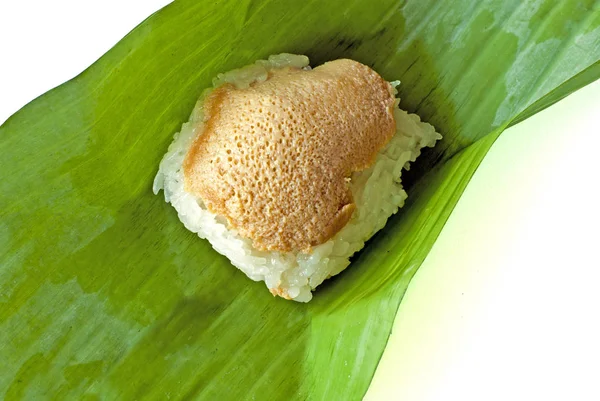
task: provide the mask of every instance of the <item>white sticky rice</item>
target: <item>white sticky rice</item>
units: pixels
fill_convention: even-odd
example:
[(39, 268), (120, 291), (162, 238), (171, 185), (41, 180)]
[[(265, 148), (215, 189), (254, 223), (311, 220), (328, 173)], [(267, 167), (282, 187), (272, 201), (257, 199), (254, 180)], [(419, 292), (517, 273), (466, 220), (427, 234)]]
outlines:
[[(242, 238), (235, 229), (229, 228), (226, 219), (210, 212), (205, 208), (203, 201), (185, 190), (182, 164), (192, 141), (203, 132), (202, 97), (198, 102), (188, 122), (183, 124), (181, 131), (174, 135), (174, 139), (160, 164), (153, 188), (156, 194), (163, 188), (165, 201), (172, 204), (187, 229), (208, 240), (214, 249), (228, 258), (232, 264), (254, 281), (264, 281), (271, 291), (296, 301), (307, 302), (312, 298), (312, 291), (326, 279), (343, 271), (349, 264), (349, 258), (363, 247), (366, 241), (384, 226), (388, 218), (402, 207), (407, 197), (400, 180), (402, 169), (408, 170), (410, 162), (414, 162), (423, 147), (433, 147), (441, 137), (431, 125), (420, 121), (419, 116), (398, 109), (399, 99), (394, 110), (397, 132), (387, 145), (380, 151), (374, 164), (369, 169), (352, 174), (350, 185), (356, 208), (351, 220), (330, 240), (313, 248), (312, 253), (292, 252), (266, 252), (255, 249), (249, 239)], [(258, 61), (253, 65), (219, 75), (214, 81), (215, 87), (228, 82), (240, 87), (247, 87), (253, 82), (266, 80), (269, 69), (291, 66), (308, 69), (308, 58), (304, 56), (282, 54)], [(393, 81), (394, 88), (399, 81)]]

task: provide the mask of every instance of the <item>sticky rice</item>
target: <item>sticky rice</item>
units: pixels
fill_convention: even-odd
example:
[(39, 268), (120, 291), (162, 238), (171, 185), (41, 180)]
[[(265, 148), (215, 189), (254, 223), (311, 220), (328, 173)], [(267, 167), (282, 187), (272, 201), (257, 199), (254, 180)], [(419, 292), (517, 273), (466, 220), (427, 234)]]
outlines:
[[(209, 242), (216, 251), (224, 255), (239, 269), (252, 280), (264, 281), (269, 290), (275, 295), (301, 302), (309, 302), (312, 297), (312, 291), (326, 279), (339, 273), (349, 266), (349, 258), (363, 247), (366, 241), (384, 226), (387, 220), (403, 206), (407, 196), (401, 182), (402, 169), (408, 170), (410, 163), (415, 161), (424, 147), (433, 147), (441, 137), (430, 124), (422, 122), (418, 116), (399, 109), (399, 99), (395, 100), (393, 112), (396, 130), (390, 140), (379, 150), (373, 164), (361, 171), (353, 171), (348, 182), (355, 208), (347, 223), (325, 242), (311, 247), (309, 251), (297, 249), (288, 251), (258, 249), (251, 238), (244, 237), (225, 217), (211, 212), (201, 198), (186, 189), (183, 165), (189, 150), (196, 139), (203, 134), (205, 124), (204, 105), (210, 90), (203, 94), (197, 103), (188, 122), (184, 123), (180, 132), (176, 133), (173, 140), (161, 162), (153, 187), (154, 192), (164, 191), (165, 201), (172, 205), (186, 228)], [(246, 88), (269, 79), (269, 73), (273, 70), (287, 68), (310, 69), (308, 57), (296, 55), (282, 54), (258, 61), (252, 65), (220, 75), (214, 80), (212, 90), (229, 83), (237, 88)], [(392, 81), (393, 88), (399, 85), (399, 81)]]

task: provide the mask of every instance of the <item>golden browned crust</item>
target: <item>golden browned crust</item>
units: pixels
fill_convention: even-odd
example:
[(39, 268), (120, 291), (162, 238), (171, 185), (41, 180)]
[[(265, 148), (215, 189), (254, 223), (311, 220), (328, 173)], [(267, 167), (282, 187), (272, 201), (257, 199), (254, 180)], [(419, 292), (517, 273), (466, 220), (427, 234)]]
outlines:
[(369, 167), (374, 161), (378, 152), (395, 133), (393, 88), (372, 69), (355, 61), (342, 59), (327, 63), (310, 71), (288, 68), (270, 71), (268, 79), (240, 90), (228, 84), (212, 90), (204, 102), (204, 129), (190, 148), (183, 165), (186, 190), (201, 198), (210, 212), (226, 217), (231, 227), (237, 229), (240, 235), (252, 240), (258, 250), (283, 251), (300, 250), (308, 253), (313, 246), (326, 242), (348, 222), (355, 208), (348, 183), (351, 174)]

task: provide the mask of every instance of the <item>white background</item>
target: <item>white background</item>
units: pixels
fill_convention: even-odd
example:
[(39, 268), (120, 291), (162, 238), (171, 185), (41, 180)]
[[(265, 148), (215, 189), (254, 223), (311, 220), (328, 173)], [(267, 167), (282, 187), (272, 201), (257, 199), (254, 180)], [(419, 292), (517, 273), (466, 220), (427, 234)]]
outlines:
[[(600, 298), (599, 213), (600, 131), (600, 83), (596, 83), (503, 134), (475, 175), (428, 258), (415, 277), (400, 308), (391, 338), (367, 397), (373, 400), (600, 400)], [(22, 0), (0, 2), (0, 123), (36, 96), (80, 73), (147, 16), (169, 1), (163, 0), (125, 1)]]

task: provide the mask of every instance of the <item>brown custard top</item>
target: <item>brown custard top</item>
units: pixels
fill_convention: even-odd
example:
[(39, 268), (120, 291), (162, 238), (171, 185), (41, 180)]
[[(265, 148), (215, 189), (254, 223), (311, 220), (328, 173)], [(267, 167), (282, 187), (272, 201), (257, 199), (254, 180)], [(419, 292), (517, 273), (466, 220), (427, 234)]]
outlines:
[(310, 71), (293, 68), (270, 70), (268, 79), (241, 90), (229, 84), (214, 89), (204, 101), (204, 128), (188, 151), (183, 164), (186, 190), (202, 199), (209, 211), (222, 216), (244, 237), (251, 239), (255, 248), (268, 251), (295, 251), (310, 252), (311, 248), (330, 239), (349, 221), (355, 208), (349, 185), (351, 173), (365, 169), (373, 164), (378, 152), (396, 132), (393, 110), (395, 100), (392, 86), (367, 66), (352, 60), (340, 59), (322, 65)]

